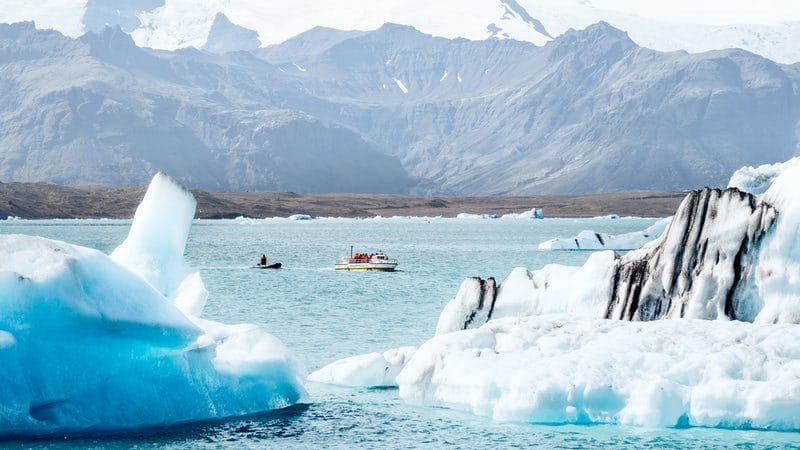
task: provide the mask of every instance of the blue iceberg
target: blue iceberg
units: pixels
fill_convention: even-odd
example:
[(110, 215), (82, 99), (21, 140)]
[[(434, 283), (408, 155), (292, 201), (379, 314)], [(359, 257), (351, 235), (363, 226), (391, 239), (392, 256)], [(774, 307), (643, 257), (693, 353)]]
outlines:
[(192, 195), (164, 174), (156, 175), (136, 213), (128, 238), (110, 256), (98, 251), (58, 241), (26, 235), (0, 235), (0, 436), (35, 435), (69, 432), (87, 432), (149, 427), (242, 415), (285, 407), (303, 401), (307, 395), (303, 386), (305, 375), (282, 342), (254, 325), (227, 325), (200, 318), (207, 293), (199, 274), (186, 265), (183, 255), (196, 204)]

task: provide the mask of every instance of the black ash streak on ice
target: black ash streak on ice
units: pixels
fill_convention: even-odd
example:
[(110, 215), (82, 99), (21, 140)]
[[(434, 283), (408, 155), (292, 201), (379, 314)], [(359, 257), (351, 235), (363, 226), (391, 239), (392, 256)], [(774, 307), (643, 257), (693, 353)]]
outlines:
[(472, 310), (470, 314), (466, 319), (463, 325), (463, 329), (478, 327), (484, 323), (491, 319), (498, 293), (498, 287), (495, 278), (491, 277), (485, 280), (479, 277), (471, 277), (470, 281), (478, 284), (478, 288), (473, 291), (478, 292), (479, 296), (476, 308)]
[[(704, 188), (688, 194), (681, 204), (665, 235), (659, 244), (647, 250), (633, 252), (617, 257), (609, 282), (611, 287), (597, 295), (607, 295), (605, 318), (632, 321), (648, 321), (661, 319), (686, 317), (689, 302), (705, 285), (698, 287), (697, 280), (704, 278), (712, 282), (713, 294), (707, 303), (718, 305), (717, 315), (732, 320), (752, 321), (755, 314), (747, 308), (747, 286), (753, 282), (756, 252), (763, 238), (775, 223), (778, 213), (776, 209), (752, 195), (735, 188), (721, 189)], [(497, 297), (497, 287), (492, 277), (486, 281), (474, 276), (481, 289), (472, 290), (480, 295), (478, 302), (470, 302), (477, 306), (464, 323), (463, 329), (478, 327), (491, 319)], [(738, 250), (733, 256), (726, 251), (724, 242), (709, 237), (715, 226), (736, 226), (730, 231), (738, 241)], [(748, 215), (744, 222), (735, 224), (722, 224), (732, 211)], [(491, 297), (487, 313), (486, 299)], [(724, 208), (727, 214), (718, 214)]]
[[(606, 318), (628, 320), (653, 320), (684, 317), (688, 303), (696, 292), (694, 281), (702, 277), (710, 277), (716, 285), (714, 303), (725, 305), (722, 314), (729, 319), (750, 321), (738, 307), (742, 298), (742, 280), (750, 276), (754, 261), (750, 258), (766, 233), (774, 224), (777, 214), (773, 207), (756, 199), (753, 195), (731, 188), (725, 190), (705, 188), (688, 194), (682, 203), (662, 242), (644, 255), (633, 253), (619, 259), (614, 270), (613, 283)], [(743, 226), (731, 231), (736, 233), (739, 243), (738, 250), (732, 259), (726, 253), (722, 242), (709, 239), (706, 231), (721, 222), (718, 213), (723, 202), (728, 209), (742, 210), (750, 214)], [(734, 274), (728, 280), (723, 274)]]

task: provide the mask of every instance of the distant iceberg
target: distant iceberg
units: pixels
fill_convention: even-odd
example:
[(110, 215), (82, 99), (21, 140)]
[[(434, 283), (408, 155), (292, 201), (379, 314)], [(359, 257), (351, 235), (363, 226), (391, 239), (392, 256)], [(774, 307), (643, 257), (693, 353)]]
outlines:
[(150, 427), (254, 413), (288, 406), (304, 400), (303, 373), (280, 341), (254, 325), (226, 325), (200, 318), (207, 292), (198, 273), (187, 266), (182, 256), (195, 209), (195, 198), (166, 175), (158, 174), (153, 180), (136, 214), (126, 241), (109, 256), (98, 251), (45, 238), (21, 235), (0, 235), (0, 406), (0, 436), (37, 435)]
[[(779, 166), (747, 171), (740, 186), (764, 193), (757, 196), (737, 188), (697, 190), (686, 196), (660, 238), (642, 248), (621, 256), (611, 251), (594, 252), (582, 267), (549, 264), (535, 271), (517, 267), (505, 280), (470, 278), (464, 281), (456, 296), (442, 309), (434, 337), (418, 347), (395, 377), (401, 399), (409, 403), (458, 409), (501, 420), (543, 423), (607, 423), (655, 427), (685, 427), (689, 426), (800, 431), (800, 352), (796, 351), (800, 332), (800, 202), (800, 158)], [(339, 365), (337, 384), (353, 384), (357, 379), (342, 379), (353, 372)]]
[(542, 209), (538, 208), (533, 208), (529, 210), (521, 213), (512, 213), (501, 216), (501, 219), (540, 219), (544, 218), (544, 214)]
[(456, 219), (495, 219), (499, 216), (496, 215), (484, 214), (462, 213), (460, 213), (456, 215)]
[(464, 213), (460, 213), (455, 217), (458, 219), (540, 219), (544, 218), (544, 214), (541, 208), (532, 208), (532, 209), (519, 213), (511, 213), (500, 216), (493, 214), (482, 214)]
[(312, 216), (307, 214), (294, 214), (290, 216), (287, 219), (299, 221), (303, 221), (312, 220)]
[(556, 238), (543, 242), (538, 245), (538, 250), (629, 250), (638, 249), (660, 237), (667, 227), (672, 217), (668, 217), (659, 220), (652, 225), (643, 230), (616, 235), (612, 235), (589, 230), (582, 231), (574, 237), (568, 238)]

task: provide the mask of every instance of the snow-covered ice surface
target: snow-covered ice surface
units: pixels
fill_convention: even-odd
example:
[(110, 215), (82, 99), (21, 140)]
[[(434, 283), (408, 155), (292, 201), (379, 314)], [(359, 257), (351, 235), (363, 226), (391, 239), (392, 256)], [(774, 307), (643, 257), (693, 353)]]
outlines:
[[(739, 171), (743, 186), (754, 186), (765, 193), (757, 197), (734, 188), (723, 190), (705, 189), (688, 194), (660, 238), (647, 246), (620, 256), (611, 251), (594, 252), (580, 268), (554, 264), (535, 270), (516, 268), (498, 287), (493, 279), (469, 278), (462, 283), (457, 295), (442, 310), (434, 337), (421, 345), (395, 378), (402, 399), (410, 403), (453, 408), (496, 419), (540, 423), (605, 423), (654, 427), (709, 427), (800, 431), (800, 353), (796, 344), (800, 335), (800, 237), (800, 158), (781, 165)], [(366, 357), (357, 357), (335, 363), (338, 384), (358, 385), (357, 370)]]
[(403, 94), (407, 94), (409, 92), (407, 87), (405, 85), (401, 80), (395, 78), (394, 80), (396, 84)]
[(538, 250), (631, 250), (640, 248), (646, 244), (658, 238), (666, 229), (670, 222), (671, 218), (665, 218), (658, 221), (644, 230), (616, 235), (612, 235), (605, 233), (601, 233), (590, 230), (584, 230), (574, 237), (568, 238), (556, 238), (543, 242), (538, 245)]
[(772, 183), (783, 171), (800, 163), (800, 156), (787, 161), (773, 164), (767, 164), (756, 167), (748, 166), (743, 167), (734, 172), (729, 181), (728, 187), (734, 187), (746, 192), (754, 194), (763, 194), (770, 187)]
[(195, 206), (192, 196), (166, 175), (157, 174), (135, 215), (128, 237), (110, 257), (95, 250), (45, 238), (23, 235), (0, 235), (0, 406), (0, 435), (28, 435), (135, 428), (241, 415), (285, 407), (303, 400), (305, 394), (302, 371), (280, 341), (254, 325), (225, 325), (198, 317), (207, 293), (198, 273), (187, 267), (182, 257)]
[(480, 328), (437, 336), (422, 345), (397, 378), (401, 398), (412, 403), (455, 408), (496, 419), (543, 423), (609, 423), (655, 427), (693, 426), (795, 430), (800, 428), (800, 354), (796, 344), (800, 338), (800, 327), (793, 325), (760, 326), (738, 322), (689, 320), (638, 322), (603, 320), (578, 320), (572, 317), (548, 315), (493, 320)]

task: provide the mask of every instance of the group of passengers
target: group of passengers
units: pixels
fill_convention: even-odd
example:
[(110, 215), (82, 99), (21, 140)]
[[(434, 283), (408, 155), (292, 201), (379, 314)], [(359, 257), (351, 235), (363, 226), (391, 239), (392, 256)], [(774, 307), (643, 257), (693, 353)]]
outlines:
[(356, 262), (369, 262), (371, 259), (375, 254), (376, 253), (365, 254), (367, 253), (355, 253), (353, 256), (353, 260)]

